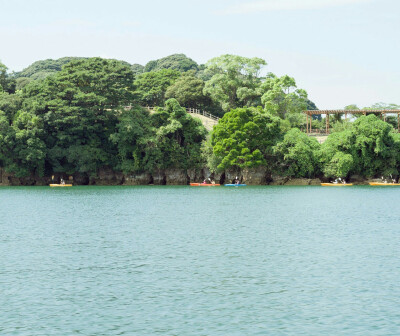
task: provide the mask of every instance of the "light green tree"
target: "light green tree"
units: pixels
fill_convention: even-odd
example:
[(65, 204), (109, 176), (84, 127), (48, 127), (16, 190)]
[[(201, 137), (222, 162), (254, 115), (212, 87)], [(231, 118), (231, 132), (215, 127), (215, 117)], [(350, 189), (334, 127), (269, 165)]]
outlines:
[(294, 128), (285, 134), (284, 138), (274, 148), (274, 154), (276, 155), (277, 165), (277, 172), (284, 176), (304, 178), (307, 177), (309, 178), (314, 176), (318, 171), (318, 160), (316, 156), (316, 153), (320, 145), (316, 139), (308, 136), (296, 128)]
[[(344, 177), (346, 173), (358, 174), (365, 177), (397, 175), (398, 171), (400, 148), (399, 136), (394, 131), (393, 127), (389, 124), (377, 118), (374, 114), (366, 116), (361, 116), (344, 130), (340, 132), (332, 133), (322, 145), (318, 155), (322, 170), (327, 176), (333, 176), (334, 171), (342, 173), (339, 175), (335, 177)], [(350, 155), (352, 160), (346, 155)]]
[[(287, 76), (278, 77), (275, 75), (270, 73), (260, 87), (261, 101), (265, 108), (274, 113), (282, 118), (292, 115), (298, 115), (302, 113), (302, 111), (306, 110), (308, 101), (307, 94), (305, 90), (297, 88), (294, 78)], [(294, 126), (298, 126), (299, 120), (305, 121), (300, 116), (292, 117), (295, 122)]]
[(203, 92), (210, 95), (214, 101), (218, 101), (224, 110), (228, 111), (233, 108), (239, 107), (259, 105), (259, 95), (258, 88), (261, 82), (260, 75), (261, 68), (267, 64), (264, 60), (257, 58), (249, 58), (227, 54), (209, 60), (206, 64), (206, 72), (212, 76), (210, 80), (207, 81)]
[(359, 107), (355, 104), (351, 104), (346, 106), (345, 105), (344, 110), (359, 110)]
[(347, 154), (340, 151), (337, 151), (330, 160), (324, 165), (323, 170), (325, 176), (335, 178), (339, 177), (341, 178), (345, 178), (353, 168), (354, 164), (353, 156), (351, 154)]
[(220, 119), (218, 124), (215, 126), (211, 136), (211, 143), (215, 157), (215, 160), (219, 162), (218, 169), (224, 169), (232, 167), (237, 167), (242, 168), (246, 167), (269, 166), (273, 166), (273, 147), (281, 136), (280, 119), (271, 115), (260, 108), (238, 108), (227, 113)]

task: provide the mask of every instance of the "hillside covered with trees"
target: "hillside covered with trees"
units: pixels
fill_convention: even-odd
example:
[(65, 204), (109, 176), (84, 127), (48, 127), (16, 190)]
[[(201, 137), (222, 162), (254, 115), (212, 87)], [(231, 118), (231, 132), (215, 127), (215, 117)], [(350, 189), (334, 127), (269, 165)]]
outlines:
[[(211, 173), (218, 174), (231, 170), (236, 172), (263, 167), (265, 182), (277, 175), (289, 178), (334, 178), (355, 175), (369, 177), (384, 175), (398, 176), (400, 164), (400, 139), (390, 122), (382, 121), (372, 114), (347, 122), (338, 118), (327, 141), (322, 145), (301, 131), (305, 124), (304, 109), (317, 109), (305, 90), (297, 87), (295, 79), (287, 75), (281, 77), (265, 72), (266, 62), (259, 58), (249, 58), (233, 55), (222, 55), (200, 65), (183, 54), (176, 54), (142, 65), (100, 58), (82, 58), (68, 57), (57, 60), (38, 61), (19, 73), (9, 73), (5, 65), (0, 63), (0, 168), (18, 178), (50, 176), (54, 174), (78, 175), (95, 178), (103, 168), (128, 174), (154, 173), (173, 169), (185, 172), (207, 168)], [(188, 114), (184, 107), (190, 107), (206, 110), (222, 118), (210, 134), (199, 120)], [(324, 120), (315, 119), (312, 127), (323, 128)], [(144, 106), (156, 107), (152, 114)], [(388, 106), (393, 109), (398, 106), (393, 104)], [(359, 108), (352, 105), (346, 109)]]

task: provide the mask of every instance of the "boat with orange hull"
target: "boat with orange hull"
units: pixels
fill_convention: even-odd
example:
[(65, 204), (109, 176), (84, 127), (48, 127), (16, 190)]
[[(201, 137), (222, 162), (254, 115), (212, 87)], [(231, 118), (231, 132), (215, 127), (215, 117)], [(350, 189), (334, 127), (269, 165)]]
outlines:
[(197, 183), (190, 183), (190, 186), (220, 186), (220, 184), (213, 184)]
[(376, 182), (369, 182), (369, 185), (374, 186), (400, 186), (400, 183), (392, 183)]
[(70, 184), (51, 184), (48, 186), (53, 187), (71, 187), (74, 185)]
[(333, 186), (338, 187), (353, 186), (353, 184), (351, 183), (344, 183), (346, 184), (342, 183), (321, 183), (321, 186)]

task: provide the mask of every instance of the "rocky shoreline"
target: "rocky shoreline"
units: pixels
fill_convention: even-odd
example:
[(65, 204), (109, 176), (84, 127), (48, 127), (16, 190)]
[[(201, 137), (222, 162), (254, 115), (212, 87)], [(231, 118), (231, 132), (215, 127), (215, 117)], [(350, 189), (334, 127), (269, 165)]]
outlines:
[[(151, 173), (147, 172), (128, 174), (124, 174), (121, 172), (116, 172), (108, 168), (104, 168), (99, 171), (97, 177), (90, 177), (85, 174), (81, 174), (77, 173), (70, 176), (66, 174), (56, 173), (52, 176), (39, 177), (37, 176), (31, 176), (19, 178), (7, 173), (0, 167), (0, 186), (45, 186), (51, 183), (57, 183), (61, 178), (75, 185), (93, 185), (104, 186), (123, 185), (127, 186), (144, 185), (187, 185), (193, 182), (201, 182), (206, 178), (210, 178), (221, 184), (233, 182), (237, 176), (241, 182), (250, 185), (282, 185), (295, 186), (318, 185), (322, 182), (328, 182), (327, 178), (316, 178), (312, 179), (304, 178), (292, 178), (275, 175), (269, 173), (267, 168), (263, 167), (240, 170), (230, 170), (220, 173), (211, 173), (208, 168), (183, 170), (184, 169), (172, 169), (160, 170)], [(368, 179), (358, 176), (352, 176), (348, 182), (360, 185), (364, 185), (374, 181), (381, 181), (378, 179)]]

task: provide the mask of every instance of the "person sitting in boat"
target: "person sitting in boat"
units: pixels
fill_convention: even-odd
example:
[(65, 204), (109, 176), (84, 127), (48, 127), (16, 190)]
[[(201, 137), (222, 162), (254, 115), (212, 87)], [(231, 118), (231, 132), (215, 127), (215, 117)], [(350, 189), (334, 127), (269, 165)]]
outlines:
[(215, 184), (215, 181), (213, 180), (211, 180), (211, 184)]
[(342, 184), (346, 184), (346, 182), (344, 178), (342, 181)]
[(336, 179), (331, 183), (335, 184), (338, 184), (338, 179)]
[(207, 184), (207, 180), (205, 178), (204, 181), (203, 180), (202, 184)]
[(62, 177), (60, 180), (60, 183), (61, 185), (65, 185), (65, 182)]
[(239, 181), (238, 176), (236, 176), (235, 180), (235, 184), (239, 185), (238, 184), (240, 183), (240, 179)]

